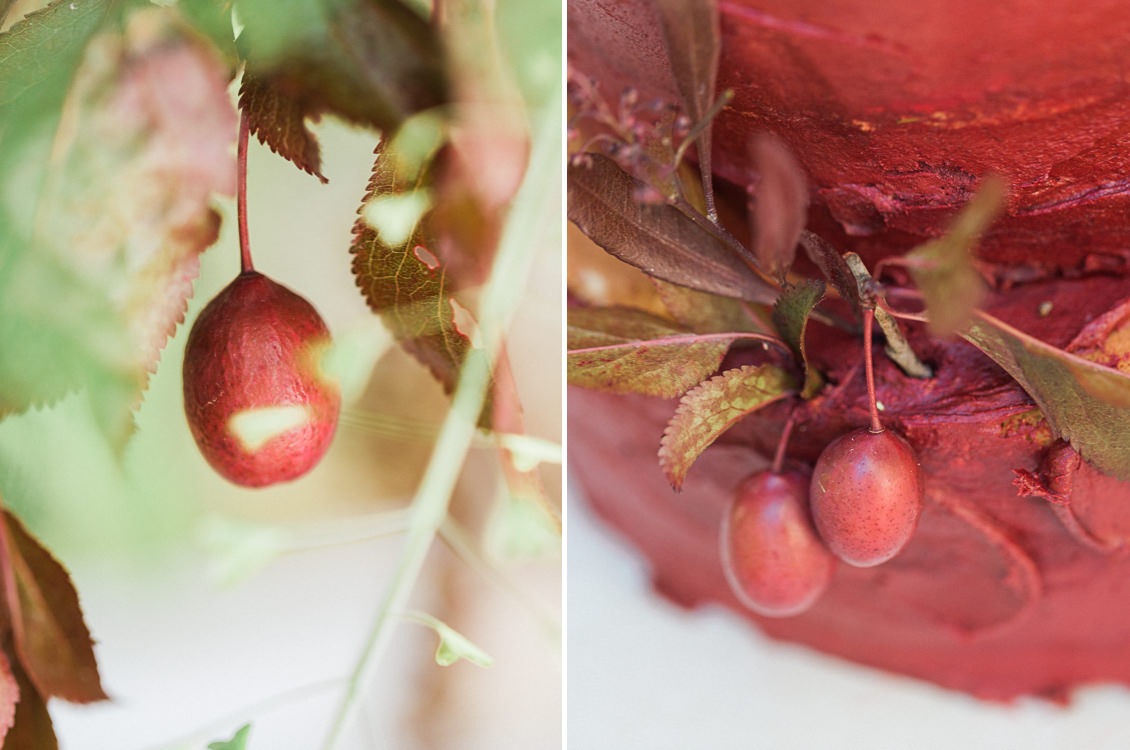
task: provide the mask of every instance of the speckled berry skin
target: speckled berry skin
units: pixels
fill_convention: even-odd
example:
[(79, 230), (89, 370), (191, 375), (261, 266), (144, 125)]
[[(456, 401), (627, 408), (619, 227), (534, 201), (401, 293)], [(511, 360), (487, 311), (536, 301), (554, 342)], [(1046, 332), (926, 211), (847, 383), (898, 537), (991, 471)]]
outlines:
[(830, 442), (819, 457), (811, 479), (810, 500), (813, 519), (820, 536), (834, 554), (846, 563), (859, 567), (871, 567), (890, 560), (902, 550), (915, 530), (921, 510), (923, 494), (923, 480), (917, 456), (905, 439), (888, 429), (877, 433), (861, 427)]
[[(317, 374), (316, 356), (329, 341), (329, 331), (318, 313), (304, 298), (259, 273), (253, 271), (242, 273), (203, 308), (188, 337), (183, 366), (184, 407), (191, 432), (203, 456), (217, 472), (237, 485), (259, 487), (295, 479), (309, 471), (321, 459), (332, 441), (340, 409), (340, 393), (336, 385)], [(299, 405), (307, 410), (306, 421), (271, 437), (255, 450), (249, 450), (231, 429), (230, 417), (246, 410)]]
[(762, 470), (740, 482), (722, 525), (721, 546), (723, 569), (734, 593), (746, 606), (762, 615), (777, 617), (793, 616), (808, 610), (826, 589), (837, 562), (817, 536), (810, 519), (807, 500), (809, 481), (807, 476), (794, 472), (774, 473)]

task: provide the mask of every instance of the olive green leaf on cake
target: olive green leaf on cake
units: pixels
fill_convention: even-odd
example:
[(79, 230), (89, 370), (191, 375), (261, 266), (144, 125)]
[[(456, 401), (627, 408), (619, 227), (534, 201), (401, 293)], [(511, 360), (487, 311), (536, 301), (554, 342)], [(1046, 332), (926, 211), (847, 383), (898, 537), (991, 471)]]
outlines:
[(661, 440), (659, 455), (661, 469), (675, 489), (680, 489), (689, 469), (701, 454), (721, 435), (744, 416), (795, 392), (796, 384), (794, 378), (786, 371), (772, 364), (757, 366), (745, 366), (727, 371), (703, 383), (685, 395), (667, 426)]
[(811, 398), (823, 384), (823, 379), (820, 373), (808, 363), (805, 345), (805, 331), (810, 314), (826, 293), (823, 281), (809, 279), (789, 288), (783, 293), (773, 309), (772, 318), (778, 332), (789, 347), (806, 376), (801, 393), (803, 398)]
[(1039, 406), (1055, 436), (1065, 439), (1086, 459), (1104, 473), (1122, 480), (1130, 480), (1130, 377), (1117, 369), (1092, 362), (1052, 346), (1021, 331), (986, 313), (979, 311), (960, 335), (991, 358), (1015, 379)]
[(1006, 192), (1004, 182), (997, 178), (990, 178), (985, 181), (969, 204), (962, 209), (945, 235), (922, 245), (906, 255), (906, 263), (916, 284), (923, 293), (931, 334), (943, 337), (951, 335), (968, 323), (973, 312), (981, 304), (986, 292), (986, 284), (972, 264), (971, 249), (1001, 209)]
[(743, 335), (739, 333), (697, 334), (652, 314), (628, 308), (609, 307), (605, 308), (571, 308), (568, 313), (567, 341), (568, 351), (568, 380), (570, 384), (616, 393), (638, 393), (669, 398), (681, 395), (715, 371), (720, 365), (731, 343)]

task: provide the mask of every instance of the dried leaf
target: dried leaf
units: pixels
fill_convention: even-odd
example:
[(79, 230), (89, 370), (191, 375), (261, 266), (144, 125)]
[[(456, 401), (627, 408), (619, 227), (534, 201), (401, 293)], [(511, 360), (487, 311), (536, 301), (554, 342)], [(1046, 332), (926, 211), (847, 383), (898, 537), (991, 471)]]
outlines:
[(815, 368), (811, 367), (806, 355), (805, 342), (805, 330), (811, 312), (824, 296), (825, 286), (821, 280), (810, 279), (787, 289), (782, 295), (773, 309), (772, 317), (778, 332), (787, 344), (805, 373), (805, 382), (801, 394), (802, 398), (809, 399), (823, 386), (823, 378)]
[(437, 32), (425, 19), (400, 0), (320, 0), (288, 4), (283, 13), (274, 0), (238, 0), (237, 13), (244, 26), (238, 45), (247, 62), (246, 73), (251, 82), (240, 104), (249, 117), (250, 131), (277, 153), (321, 179), (317, 144), (304, 123), (329, 113), (355, 123), (388, 131), (395, 130), (409, 115), (445, 103), (447, 96), (443, 55)]
[(969, 204), (959, 213), (949, 231), (942, 237), (926, 243), (906, 255), (907, 265), (915, 282), (923, 293), (931, 334), (942, 337), (952, 335), (968, 323), (973, 312), (981, 304), (986, 292), (985, 283), (972, 265), (970, 253), (972, 247), (1002, 208), (1005, 192), (1004, 183), (995, 177), (985, 181)]
[(18, 211), (27, 228), (25, 236), (0, 234), (0, 255), (8, 269), (1, 282), (0, 347), (6, 354), (0, 368), (1, 412), (56, 399), (75, 387), (88, 387), (106, 434), (119, 448), (132, 430), (131, 408), (138, 402), (148, 372), (155, 368), (166, 340), (183, 317), (198, 268), (198, 254), (216, 240), (220, 218), (211, 205), (215, 193), (235, 193), (235, 165), (230, 153), (237, 121), (226, 90), (227, 78), (223, 64), (179, 18), (175, 10), (149, 7), (130, 14), (121, 28), (98, 33), (90, 41), (71, 85), (64, 116), (53, 139), (53, 159), (35, 167), (45, 175), (44, 190)]
[(375, 199), (425, 189), (431, 182), (431, 169), (426, 165), (413, 176), (394, 152), (386, 146), (387, 140), (383, 139), (376, 149), (376, 161), (360, 213), (362, 217), (354, 224), (351, 250), (354, 276), (371, 309), (378, 314), (400, 344), (428, 368), (449, 393), (453, 390), (462, 361), (471, 347), (470, 341), (455, 325), (446, 268), (435, 260), (427, 249), (435, 245), (429, 215), (422, 216), (406, 241), (390, 244), (383, 239), (381, 233), (364, 219), (364, 205)]
[(57, 697), (76, 703), (89, 703), (107, 698), (101, 687), (90, 635), (83, 619), (76, 592), (66, 571), (26, 530), (15, 516), (5, 509), (0, 517), (0, 528), (6, 560), (0, 562), (7, 569), (4, 575), (7, 612), (11, 621), (15, 652), (35, 686), (35, 691), (45, 697)]
[(717, 369), (730, 345), (739, 335), (713, 334), (698, 334), (674, 327), (670, 322), (641, 311), (624, 308), (573, 308), (568, 311), (567, 345), (568, 349), (568, 380), (570, 384), (616, 393), (641, 393), (669, 398), (681, 395)]
[(3, 750), (58, 750), (58, 743), (44, 697), (38, 691), (16, 659), (9, 654), (9, 663), (19, 688), (19, 701), (16, 707), (13, 725), (3, 740)]
[(635, 197), (644, 185), (626, 173), (613, 161), (601, 155), (589, 153), (586, 164), (571, 164), (568, 169), (568, 218), (609, 253), (659, 279), (715, 294), (769, 304), (775, 300), (778, 292), (748, 266), (720, 236), (709, 229), (710, 222), (698, 223), (671, 205), (640, 203)]
[(753, 161), (759, 174), (751, 215), (754, 219), (754, 251), (763, 270), (783, 284), (795, 258), (796, 246), (807, 219), (808, 190), (805, 176), (799, 164), (782, 142), (774, 136), (764, 134), (754, 139), (751, 148)]
[(844, 257), (829, 243), (822, 238), (807, 230), (802, 230), (799, 240), (807, 255), (820, 270), (826, 279), (844, 300), (848, 301), (857, 320), (861, 319), (862, 311), (860, 295), (856, 279)]
[(1106, 474), (1121, 480), (1130, 480), (1130, 377), (1116, 369), (1097, 364), (1054, 347), (1014, 328), (979, 310), (973, 320), (960, 334), (980, 349), (1011, 375), (1039, 406), (1055, 436), (1064, 438), (1085, 458)]
[(795, 392), (795, 381), (787, 372), (775, 366), (766, 364), (761, 366), (745, 366), (727, 371), (703, 383), (683, 396), (675, 413), (664, 431), (659, 450), (660, 465), (665, 475), (675, 489), (680, 489), (688, 471), (698, 457), (722, 434), (740, 419), (750, 413)]
[[(693, 123), (699, 123), (706, 118), (714, 102), (720, 48), (719, 15), (715, 0), (656, 0), (662, 26), (668, 60), (681, 97), (683, 110)], [(708, 126), (703, 129), (697, 140), (697, 153), (709, 210), (713, 212), (713, 200), (711, 184), (711, 136), (712, 128)]]

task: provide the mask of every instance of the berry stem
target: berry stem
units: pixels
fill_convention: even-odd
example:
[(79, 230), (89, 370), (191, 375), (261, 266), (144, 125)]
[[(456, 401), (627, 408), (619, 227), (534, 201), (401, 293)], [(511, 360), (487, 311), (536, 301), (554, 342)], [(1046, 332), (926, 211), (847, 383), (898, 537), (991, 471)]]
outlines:
[(796, 411), (793, 408), (790, 412), (780, 437), (771, 468), (771, 473), (778, 475), (782, 473), (784, 459), (786, 452), (787, 444), (793, 428), (795, 420)]
[(249, 123), (246, 113), (241, 113), (237, 150), (237, 214), (241, 260), (241, 272), (245, 274), (254, 271), (249, 244), (247, 221), (247, 201), (246, 197), (247, 189), (247, 153), (249, 137)]
[(871, 433), (882, 433), (883, 428), (879, 420), (874, 380), (872, 350), (872, 333), (874, 318), (874, 307), (867, 307), (863, 314), (865, 370), (871, 418)]

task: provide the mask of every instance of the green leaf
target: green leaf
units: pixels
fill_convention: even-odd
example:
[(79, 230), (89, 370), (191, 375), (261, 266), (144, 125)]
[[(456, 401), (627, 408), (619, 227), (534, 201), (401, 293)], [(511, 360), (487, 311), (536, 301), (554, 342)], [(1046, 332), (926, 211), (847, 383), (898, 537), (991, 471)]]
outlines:
[(570, 384), (616, 393), (640, 393), (669, 398), (681, 395), (717, 369), (730, 345), (740, 334), (697, 334), (676, 327), (666, 320), (638, 310), (614, 308), (571, 308), (568, 312), (567, 344), (568, 348), (568, 380)]
[(432, 168), (426, 165), (413, 175), (406, 172), (404, 164), (383, 140), (376, 150), (376, 161), (360, 213), (362, 217), (354, 225), (351, 252), (353, 259), (352, 268), (358, 284), (370, 308), (379, 315), (399, 343), (429, 369), (449, 394), (454, 387), (460, 366), (471, 348), (470, 340), (456, 327), (446, 269), (428, 249), (434, 247), (434, 235), (429, 214), (423, 214), (405, 241), (390, 245), (365, 218), (365, 206), (374, 200), (385, 201), (391, 196), (417, 193), (428, 186), (432, 177)]
[(806, 326), (811, 312), (824, 296), (825, 286), (821, 280), (808, 279), (795, 286), (786, 289), (773, 309), (772, 318), (777, 329), (805, 373), (805, 382), (801, 394), (802, 398), (809, 399), (823, 386), (823, 378), (815, 368), (811, 367), (806, 355), (805, 340)]
[(586, 154), (585, 163), (568, 165), (568, 218), (598, 245), (617, 258), (639, 268), (649, 275), (672, 283), (723, 296), (771, 304), (779, 293), (747, 265), (704, 218), (700, 223), (671, 205), (640, 202), (636, 196), (647, 186), (622, 170), (615, 162), (599, 154)]
[(283, 9), (276, 0), (238, 0), (236, 10), (245, 28), (237, 43), (247, 63), (240, 107), (248, 115), (251, 132), (274, 151), (322, 180), (318, 145), (305, 123), (330, 113), (354, 123), (388, 131), (394, 130), (411, 114), (446, 103), (448, 95), (443, 50), (435, 28), (417, 12), (399, 0), (309, 0), (286, 3)]
[(797, 242), (807, 220), (808, 191), (806, 178), (800, 166), (783, 142), (768, 133), (755, 138), (751, 147), (752, 157), (758, 173), (754, 206), (751, 212), (754, 218), (754, 250), (762, 269), (783, 284), (795, 258)]
[(766, 364), (761, 366), (745, 366), (727, 371), (705, 382), (685, 395), (665, 430), (660, 444), (659, 455), (660, 467), (674, 488), (680, 490), (689, 469), (701, 454), (722, 434), (744, 416), (795, 392), (795, 381), (787, 372), (775, 366)]
[(1032, 398), (1043, 412), (1054, 435), (1065, 439), (1086, 459), (1106, 474), (1124, 480), (1130, 480), (1130, 377), (1116, 369), (1092, 362), (1054, 347), (1018, 330), (979, 310), (973, 320), (960, 334), (980, 349), (1011, 375)]
[(56, 0), (43, 8), (28, 14), (0, 36), (0, 107), (5, 107), (40, 87), (45, 97), (45, 103), (53, 99), (61, 100), (87, 41), (103, 21), (111, 4), (106, 0), (86, 0), (80, 3), (69, 0)]
[(433, 616), (419, 612), (405, 613), (405, 617), (433, 629), (440, 638), (435, 655), (436, 663), (442, 666), (449, 666), (460, 659), (465, 659), (478, 666), (487, 667), (493, 665), (493, 659), (485, 652), (460, 633)]
[(208, 750), (246, 750), (248, 740), (251, 728), (251, 724), (246, 724), (238, 730), (230, 740), (213, 742), (208, 745)]
[(999, 178), (989, 178), (982, 185), (972, 200), (958, 215), (944, 236), (926, 243), (906, 255), (907, 265), (916, 284), (923, 293), (931, 334), (942, 337), (952, 335), (968, 323), (973, 312), (982, 302), (986, 292), (985, 283), (972, 264), (970, 250), (1001, 209), (1005, 194), (1005, 185)]
[(4, 509), (0, 515), (0, 533), (2, 540), (0, 570), (4, 570), (5, 587), (4, 597), (11, 624), (15, 651), (39, 694), (45, 697), (59, 697), (74, 703), (87, 703), (107, 699), (101, 686), (89, 632), (83, 619), (76, 592), (66, 571), (26, 530), (15, 516)]
[[(221, 217), (211, 206), (216, 193), (234, 194), (236, 169), (230, 153), (237, 121), (227, 93), (227, 73), (222, 63), (172, 9), (146, 6), (123, 19), (124, 28), (112, 26), (92, 36), (69, 85), (66, 122), (55, 131), (57, 115), (0, 126), (23, 134), (1, 158), (21, 187), (0, 198), (0, 345), (0, 416), (57, 399), (76, 388), (89, 388), (104, 433), (119, 449), (132, 430), (132, 411), (168, 337), (183, 318), (198, 268), (198, 255), (217, 238)], [(154, 96), (153, 91), (177, 90), (176, 97)], [(24, 98), (3, 113), (24, 110)], [(40, 140), (50, 143), (51, 158), (40, 149)]]

